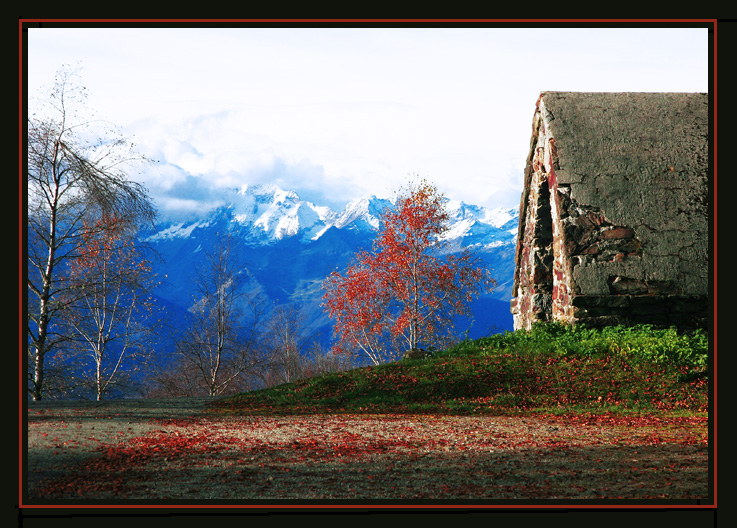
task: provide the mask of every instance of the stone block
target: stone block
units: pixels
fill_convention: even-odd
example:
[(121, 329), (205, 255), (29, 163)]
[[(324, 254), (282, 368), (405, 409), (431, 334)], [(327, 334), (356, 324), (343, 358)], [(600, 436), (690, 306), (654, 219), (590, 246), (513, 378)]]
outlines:
[(614, 227), (603, 230), (600, 234), (601, 238), (606, 239), (629, 239), (634, 238), (635, 234), (634, 230), (630, 228), (624, 227)]
[(642, 280), (641, 280), (619, 276), (611, 277), (608, 282), (611, 295), (640, 295), (648, 292), (647, 284)]

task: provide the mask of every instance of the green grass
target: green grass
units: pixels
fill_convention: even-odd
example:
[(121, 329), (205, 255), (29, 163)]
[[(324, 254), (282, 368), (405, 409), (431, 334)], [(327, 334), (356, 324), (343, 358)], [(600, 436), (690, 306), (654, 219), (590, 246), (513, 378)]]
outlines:
[(463, 342), (430, 358), (401, 361), (321, 376), (226, 398), (215, 404), (220, 412), (237, 414), (356, 413), (412, 413), (516, 415), (530, 413), (595, 413), (681, 415), (704, 415), (708, 406), (708, 338), (704, 332), (680, 333), (674, 329), (660, 330), (648, 326), (590, 329), (542, 323), (529, 331), (508, 332), (477, 340)]

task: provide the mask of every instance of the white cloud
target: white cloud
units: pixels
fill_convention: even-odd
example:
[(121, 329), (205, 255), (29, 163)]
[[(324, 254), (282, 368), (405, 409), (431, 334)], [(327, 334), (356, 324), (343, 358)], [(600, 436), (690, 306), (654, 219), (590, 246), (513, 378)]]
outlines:
[(218, 190), (248, 183), (272, 182), (299, 191), (303, 199), (326, 200), (334, 206), (364, 194), (387, 195), (412, 172), (436, 182), (441, 190), (455, 199), (486, 205), (500, 201), (517, 206), (535, 102), (541, 90), (605, 91), (707, 91), (707, 30), (658, 27), (637, 29), (571, 28), (531, 28), (265, 28), (30, 28), (29, 33), (29, 91), (51, 81), (60, 64), (81, 61), (91, 107), (135, 135), (136, 143), (149, 155), (162, 161), (156, 171), (149, 171), (147, 183), (164, 207), (193, 208), (196, 202), (213, 205)]

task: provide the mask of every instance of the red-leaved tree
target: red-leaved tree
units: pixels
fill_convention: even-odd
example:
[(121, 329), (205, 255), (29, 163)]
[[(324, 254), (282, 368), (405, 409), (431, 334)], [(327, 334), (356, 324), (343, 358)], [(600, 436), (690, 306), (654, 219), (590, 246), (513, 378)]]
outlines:
[(398, 194), (395, 207), (382, 214), (382, 227), (374, 242), (372, 250), (357, 253), (354, 264), (342, 274), (335, 272), (328, 276), (324, 283), (323, 307), (334, 321), (334, 332), (337, 339), (336, 347), (344, 352), (365, 354), (374, 365), (397, 358), (408, 351), (446, 346), (455, 338), (453, 324), (455, 317), (468, 313), (470, 302), (483, 293), (491, 291), (496, 283), (480, 259), (467, 249), (454, 253), (444, 251), (444, 236), (449, 228), (449, 217), (444, 205), (446, 201), (433, 184), (423, 181), (409, 186)]
[[(150, 262), (141, 255), (134, 244), (132, 233), (127, 232), (122, 219), (110, 215), (91, 223), (85, 223), (79, 254), (70, 260), (66, 281), (70, 286), (63, 298), (66, 307), (62, 316), (68, 328), (68, 349), (92, 360), (90, 369), (82, 365), (83, 383), (93, 388), (95, 397), (99, 402), (115, 385), (120, 385), (126, 364), (135, 368), (136, 361), (141, 360), (149, 346), (149, 339), (153, 332), (153, 302), (150, 294), (155, 285)], [(64, 380), (65, 383), (73, 385), (73, 380)]]

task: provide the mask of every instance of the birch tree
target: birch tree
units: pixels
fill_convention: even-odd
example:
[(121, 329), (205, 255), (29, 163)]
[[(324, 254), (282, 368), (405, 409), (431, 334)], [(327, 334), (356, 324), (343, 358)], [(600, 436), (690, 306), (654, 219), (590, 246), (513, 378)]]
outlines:
[(144, 358), (150, 344), (149, 340), (155, 330), (154, 309), (151, 293), (155, 285), (150, 262), (140, 254), (131, 237), (125, 236), (125, 232), (113, 225), (100, 226), (100, 224), (115, 224), (119, 220), (108, 217), (87, 228), (83, 234), (84, 243), (78, 256), (70, 262), (68, 274), (68, 302), (63, 316), (70, 342), (67, 348), (78, 352), (92, 368), (83, 368), (86, 385), (91, 386), (96, 400), (101, 401), (119, 382), (126, 367), (137, 371), (136, 361)]
[(144, 222), (151, 222), (155, 216), (155, 210), (144, 186), (130, 179), (129, 174), (146, 159), (135, 152), (133, 144), (108, 125), (85, 115), (85, 89), (79, 82), (78, 72), (65, 66), (57, 74), (53, 85), (43, 100), (29, 105), (27, 124), (27, 161), (25, 167), (27, 178), (27, 320), (29, 380), (28, 390), (34, 401), (42, 400), (44, 393), (44, 361), (48, 353), (69, 337), (59, 332), (58, 318), (65, 305), (61, 300), (68, 291), (68, 284), (63, 278), (64, 265), (77, 255), (83, 242), (84, 223), (111, 216), (118, 218), (117, 229), (132, 229)]

